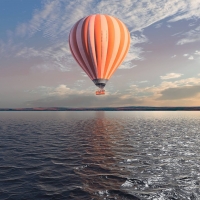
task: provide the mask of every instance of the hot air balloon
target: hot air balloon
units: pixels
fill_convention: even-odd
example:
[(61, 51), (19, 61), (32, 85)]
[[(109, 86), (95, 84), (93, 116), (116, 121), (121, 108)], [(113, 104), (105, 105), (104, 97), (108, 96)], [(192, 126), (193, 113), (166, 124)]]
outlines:
[(123, 61), (129, 49), (130, 43), (130, 34), (126, 26), (118, 19), (112, 16), (100, 14), (90, 15), (79, 20), (72, 28), (69, 35), (69, 44), (72, 55), (83, 70), (99, 89), (96, 93), (96, 95), (100, 95), (105, 94), (104, 88), (107, 82), (115, 71), (120, 65)]

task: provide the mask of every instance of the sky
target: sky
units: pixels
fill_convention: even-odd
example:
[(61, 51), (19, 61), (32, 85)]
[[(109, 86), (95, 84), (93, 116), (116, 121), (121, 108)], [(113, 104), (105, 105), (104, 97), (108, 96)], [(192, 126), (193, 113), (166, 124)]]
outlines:
[[(45, 107), (85, 107), (120, 106), (200, 106), (200, 0), (100, 0), (0, 0), (0, 108)], [(97, 88), (78, 65), (70, 53), (68, 42), (68, 36), (71, 28), (80, 18), (96, 13), (112, 15), (124, 22), (130, 32), (131, 40), (130, 48), (125, 60), (107, 83), (105, 96), (96, 96), (95, 92)]]

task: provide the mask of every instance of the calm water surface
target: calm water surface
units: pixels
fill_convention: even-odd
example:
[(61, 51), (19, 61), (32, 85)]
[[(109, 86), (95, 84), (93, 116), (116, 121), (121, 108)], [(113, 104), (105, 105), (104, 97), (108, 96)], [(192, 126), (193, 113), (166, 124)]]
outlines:
[(138, 200), (200, 200), (200, 112), (159, 112), (131, 112), (99, 112), (0, 112), (0, 200), (41, 200), (45, 199), (90, 200), (112, 199), (127, 200), (131, 199)]

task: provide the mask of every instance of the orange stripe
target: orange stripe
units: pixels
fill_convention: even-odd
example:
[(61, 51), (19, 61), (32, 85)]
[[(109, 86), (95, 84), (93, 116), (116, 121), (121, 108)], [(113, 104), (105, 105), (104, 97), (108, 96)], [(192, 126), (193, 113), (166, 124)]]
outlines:
[(122, 63), (125, 58), (125, 57), (127, 54), (130, 47), (130, 34), (127, 28), (126, 29), (128, 36), (128, 40), (126, 50), (120, 62), (120, 65)]
[(96, 54), (97, 62), (97, 78), (101, 78), (101, 18), (99, 14), (97, 16), (96, 14), (94, 26), (95, 43)]
[(118, 23), (120, 30), (120, 37), (121, 35), (120, 39), (120, 43), (117, 55), (116, 56), (115, 60), (109, 73), (108, 72), (108, 76), (105, 78), (108, 78), (110, 74), (111, 74), (114, 69), (115, 68), (119, 67), (117, 66), (116, 65), (119, 59), (123, 49), (123, 46), (127, 44), (124, 44), (125, 38), (124, 39), (125, 35), (124, 30), (122, 25), (120, 21), (117, 19), (116, 20)]
[(101, 17), (101, 64), (100, 69), (101, 67), (101, 73), (100, 78), (103, 78), (103, 75), (105, 68), (107, 54), (108, 44), (108, 28), (107, 21), (105, 15), (100, 15)]
[(107, 77), (110, 72), (111, 69), (117, 54), (120, 44), (120, 30), (117, 20), (113, 17), (110, 16), (111, 19), (113, 23), (114, 27), (113, 31), (115, 36), (113, 51), (112, 50), (110, 62), (107, 69), (105, 77)]
[[(126, 49), (118, 65), (119, 67), (121, 64), (124, 60), (127, 54), (130, 47), (130, 34), (127, 28), (125, 26), (126, 33), (127, 31), (128, 39), (126, 46)], [(113, 70), (113, 71), (108, 77), (109, 80), (110, 78), (115, 71), (116, 71), (117, 67)]]
[(111, 16), (105, 15), (107, 21), (108, 27), (108, 41), (107, 56), (106, 60), (105, 67), (103, 75), (103, 79), (104, 78), (107, 72), (109, 64), (111, 59), (114, 46), (115, 39), (114, 26), (111, 18), (109, 17)]
[(116, 69), (117, 69), (124, 54), (126, 49), (128, 38), (128, 34), (126, 28), (119, 19), (116, 18), (116, 19), (118, 23), (119, 24), (121, 37), (120, 44), (117, 55), (114, 62), (112, 67), (107, 77), (106, 78), (110, 77)]

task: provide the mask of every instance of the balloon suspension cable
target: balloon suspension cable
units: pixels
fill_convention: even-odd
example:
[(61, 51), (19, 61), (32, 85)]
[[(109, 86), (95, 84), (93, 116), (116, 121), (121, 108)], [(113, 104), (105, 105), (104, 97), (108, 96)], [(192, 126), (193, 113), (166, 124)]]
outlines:
[(96, 91), (96, 95), (105, 95), (105, 90), (104, 89), (100, 89)]

